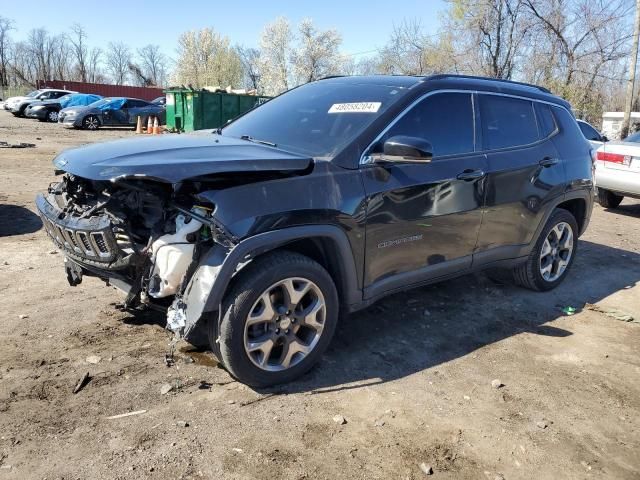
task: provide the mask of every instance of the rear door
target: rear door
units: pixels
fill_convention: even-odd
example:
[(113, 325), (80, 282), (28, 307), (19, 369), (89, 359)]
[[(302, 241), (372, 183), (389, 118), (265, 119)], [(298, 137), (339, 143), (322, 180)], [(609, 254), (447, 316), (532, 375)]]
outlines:
[(127, 101), (128, 109), (128, 124), (136, 124), (138, 116), (145, 118), (151, 113), (151, 105), (143, 100), (132, 99)]
[(549, 105), (522, 98), (490, 93), (478, 93), (478, 100), (481, 122), (482, 146), (488, 157), (489, 169), (486, 188), (486, 207), (478, 239), (477, 254), (474, 258), (478, 263), (512, 257), (519, 247), (530, 243), (543, 217), (546, 204), (564, 193), (565, 173), (562, 162), (552, 140), (559, 130)]
[(482, 215), (484, 177), (487, 166), (486, 155), (476, 152), (475, 118), (472, 93), (438, 92), (424, 98), (396, 121), (382, 136), (371, 150), (379, 151), (385, 140), (396, 135), (418, 137), (432, 143), (434, 158), (429, 164), (375, 164), (362, 166), (362, 173), (367, 201), (365, 280), (367, 298), (414, 283), (464, 270), (470, 267)]

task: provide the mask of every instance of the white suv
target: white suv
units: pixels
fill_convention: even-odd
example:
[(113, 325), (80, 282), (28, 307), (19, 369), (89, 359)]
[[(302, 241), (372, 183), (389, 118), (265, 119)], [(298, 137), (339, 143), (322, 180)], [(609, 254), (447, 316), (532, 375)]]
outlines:
[(32, 92), (25, 96), (13, 97), (7, 99), (4, 108), (11, 111), (15, 116), (23, 116), (26, 109), (32, 102), (56, 99), (68, 94), (77, 92), (60, 89), (40, 89)]

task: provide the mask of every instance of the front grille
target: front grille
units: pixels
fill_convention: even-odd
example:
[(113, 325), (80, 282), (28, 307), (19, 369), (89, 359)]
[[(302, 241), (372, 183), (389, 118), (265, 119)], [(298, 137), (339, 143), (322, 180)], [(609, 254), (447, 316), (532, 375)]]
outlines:
[(38, 195), (36, 199), (36, 205), (40, 216), (47, 232), (57, 246), (63, 249), (76, 258), (90, 260), (94, 262), (112, 263), (119, 255), (119, 249), (109, 220), (106, 216), (83, 219), (68, 215), (48, 201), (43, 195)]

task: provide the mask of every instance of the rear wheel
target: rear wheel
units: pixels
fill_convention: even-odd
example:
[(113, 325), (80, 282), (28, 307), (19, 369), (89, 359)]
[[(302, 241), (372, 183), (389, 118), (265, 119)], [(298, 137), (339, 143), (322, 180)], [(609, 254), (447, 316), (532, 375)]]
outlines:
[(513, 269), (513, 275), (517, 284), (533, 290), (542, 291), (551, 290), (560, 284), (566, 276), (573, 262), (577, 249), (578, 225), (572, 214), (566, 210), (558, 208), (554, 211), (544, 227), (526, 262)]
[(83, 120), (82, 124), (84, 129), (91, 130), (96, 130), (98, 129), (100, 125), (99, 121), (97, 117), (93, 115), (89, 115)]
[(603, 208), (615, 208), (619, 206), (624, 197), (616, 194), (610, 191), (604, 189), (598, 188), (598, 201)]
[(280, 251), (259, 258), (240, 272), (234, 286), (224, 299), (222, 307), (222, 317), (219, 333), (215, 321), (209, 321), (210, 340), (213, 350), (230, 373), (241, 382), (256, 387), (264, 387), (293, 380), (309, 370), (320, 358), (332, 338), (338, 319), (338, 298), (335, 286), (329, 274), (321, 265), (307, 257), (296, 253)]

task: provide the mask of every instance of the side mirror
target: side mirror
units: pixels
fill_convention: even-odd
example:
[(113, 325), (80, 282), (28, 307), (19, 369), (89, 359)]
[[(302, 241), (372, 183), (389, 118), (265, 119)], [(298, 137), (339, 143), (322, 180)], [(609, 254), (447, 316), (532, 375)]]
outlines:
[(603, 135), (601, 135), (601, 141), (604, 142), (608, 142), (609, 140), (607, 136)]
[(370, 154), (370, 162), (375, 163), (388, 163), (392, 162), (407, 163), (427, 163), (431, 161), (433, 156), (433, 151), (431, 143), (420, 138), (408, 136), (393, 136), (385, 141), (382, 153), (376, 153)]

